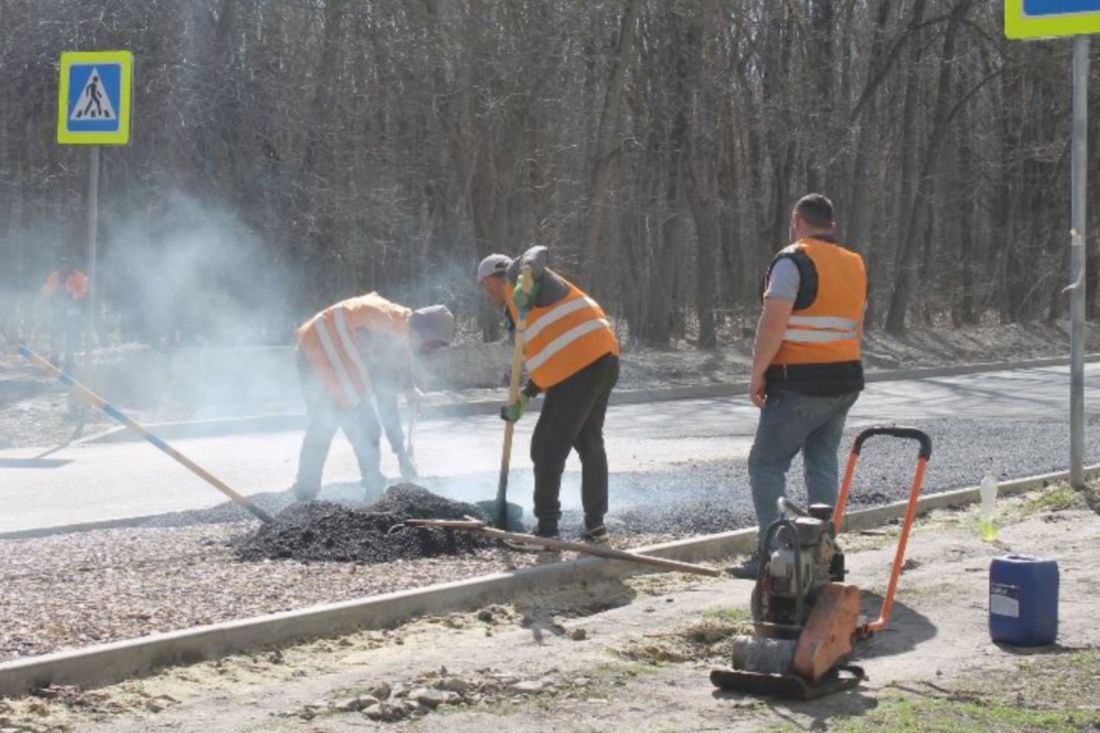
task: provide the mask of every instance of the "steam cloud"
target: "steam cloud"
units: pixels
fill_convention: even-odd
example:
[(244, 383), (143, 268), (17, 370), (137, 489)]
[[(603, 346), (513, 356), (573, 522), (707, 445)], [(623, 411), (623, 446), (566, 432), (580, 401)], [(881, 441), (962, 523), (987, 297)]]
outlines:
[(102, 288), (117, 317), (123, 341), (137, 340), (155, 344), (192, 345), (283, 344), (290, 342), (297, 320), (289, 294), (295, 291), (287, 271), (266, 251), (262, 240), (230, 212), (178, 192), (168, 195), (156, 209), (107, 217), (101, 271)]

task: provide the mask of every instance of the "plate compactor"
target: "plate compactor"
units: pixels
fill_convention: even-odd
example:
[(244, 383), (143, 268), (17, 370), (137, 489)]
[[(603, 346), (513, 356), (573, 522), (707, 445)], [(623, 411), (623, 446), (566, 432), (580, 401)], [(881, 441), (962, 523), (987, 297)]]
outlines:
[[(887, 625), (927, 463), (931, 454), (931, 439), (918, 429), (898, 427), (871, 427), (855, 438), (835, 508), (826, 504), (813, 504), (806, 512), (784, 499), (780, 499), (780, 518), (769, 526), (758, 543), (760, 564), (750, 606), (756, 635), (734, 637), (731, 668), (718, 668), (711, 672), (712, 683), (725, 690), (798, 699), (809, 699), (857, 686), (865, 676), (861, 668), (850, 663), (854, 641), (866, 639)], [(836, 542), (855, 468), (864, 442), (877, 434), (916, 440), (920, 443), (919, 456), (889, 581), (878, 619), (869, 623), (860, 618), (860, 589), (844, 582), (844, 557)]]

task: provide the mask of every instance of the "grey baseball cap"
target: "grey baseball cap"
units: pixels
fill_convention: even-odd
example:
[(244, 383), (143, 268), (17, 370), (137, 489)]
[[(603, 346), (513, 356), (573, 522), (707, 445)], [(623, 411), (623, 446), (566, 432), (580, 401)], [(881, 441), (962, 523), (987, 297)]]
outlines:
[(504, 273), (512, 263), (512, 259), (506, 255), (500, 254), (491, 254), (483, 259), (479, 264), (477, 274), (478, 280), (480, 281), (489, 276), (500, 273)]
[(415, 310), (411, 315), (409, 323), (410, 330), (416, 339), (422, 343), (431, 342), (450, 343), (454, 335), (455, 319), (451, 312), (443, 305), (434, 305)]

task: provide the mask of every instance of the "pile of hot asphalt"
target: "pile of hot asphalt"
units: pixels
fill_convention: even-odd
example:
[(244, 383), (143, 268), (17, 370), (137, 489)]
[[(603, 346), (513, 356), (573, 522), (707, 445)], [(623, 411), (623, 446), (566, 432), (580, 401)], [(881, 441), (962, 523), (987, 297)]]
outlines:
[(474, 505), (448, 500), (414, 484), (405, 483), (391, 487), (375, 503), (361, 507), (354, 507), (323, 501), (293, 504), (275, 516), (273, 522), (263, 525), (237, 542), (235, 549), (239, 559), (251, 561), (274, 559), (368, 563), (381, 563), (447, 555), (468, 554), (489, 546), (490, 541), (468, 532), (457, 530), (403, 526), (406, 519), (461, 519), (466, 516), (488, 520), (483, 511)]

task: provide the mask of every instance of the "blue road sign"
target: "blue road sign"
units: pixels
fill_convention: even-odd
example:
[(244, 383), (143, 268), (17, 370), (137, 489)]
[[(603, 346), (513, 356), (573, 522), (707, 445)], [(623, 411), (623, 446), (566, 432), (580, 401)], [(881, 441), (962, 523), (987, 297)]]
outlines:
[(58, 102), (58, 142), (70, 144), (125, 144), (129, 143), (132, 71), (132, 55), (126, 51), (107, 52), (67, 52), (62, 55)]
[(1070, 13), (1100, 11), (1100, 0), (1024, 0), (1023, 5), (1024, 14), (1032, 16), (1045, 16), (1060, 15)]
[(70, 67), (68, 103), (69, 114), (68, 129), (73, 132), (116, 132), (121, 124), (117, 111), (121, 103), (120, 87), (121, 69), (117, 64), (79, 64)]
[(1023, 39), (1096, 34), (1100, 31), (1100, 0), (1005, 0), (1005, 33), (1009, 39)]

